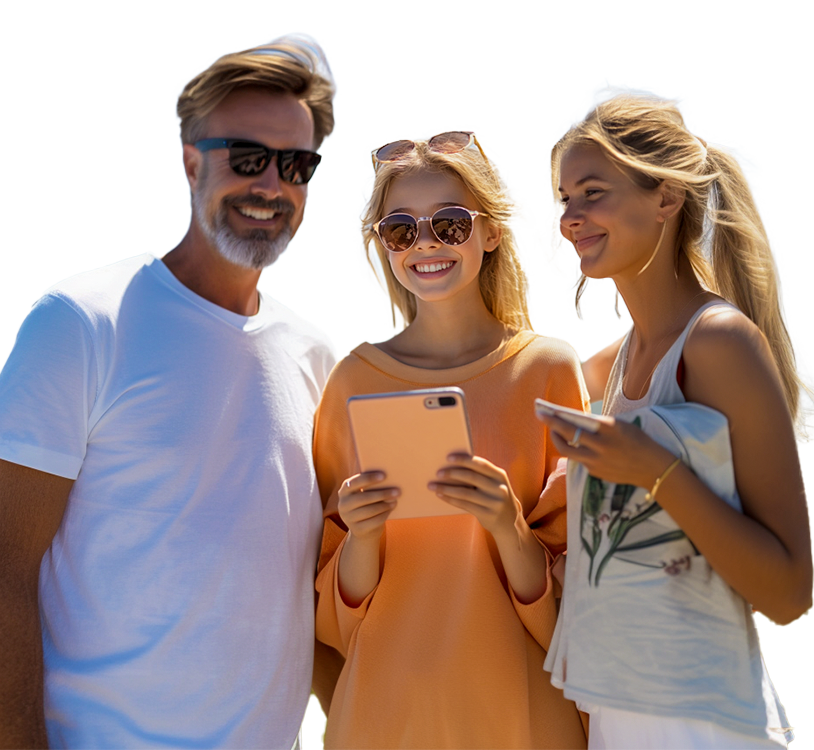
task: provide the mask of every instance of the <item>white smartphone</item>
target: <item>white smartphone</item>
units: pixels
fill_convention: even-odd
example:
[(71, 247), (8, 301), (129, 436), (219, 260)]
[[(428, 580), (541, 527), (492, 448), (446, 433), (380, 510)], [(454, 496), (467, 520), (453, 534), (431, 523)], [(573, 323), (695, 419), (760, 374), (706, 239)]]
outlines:
[(540, 415), (555, 416), (585, 431), (594, 433), (598, 431), (601, 420), (595, 415), (587, 413), (537, 398), (535, 401), (535, 412), (539, 419)]
[(400, 488), (401, 494), (388, 520), (406, 518), (460, 514), (465, 512), (446, 503), (427, 487), (429, 482), (437, 480), (437, 471), (448, 464), (447, 456), (452, 453), (472, 454), (470, 431), (463, 392), (457, 388), (437, 388), (411, 391), (353, 396), (347, 402), (351, 430), (361, 471), (383, 471), (387, 477), (376, 486)]

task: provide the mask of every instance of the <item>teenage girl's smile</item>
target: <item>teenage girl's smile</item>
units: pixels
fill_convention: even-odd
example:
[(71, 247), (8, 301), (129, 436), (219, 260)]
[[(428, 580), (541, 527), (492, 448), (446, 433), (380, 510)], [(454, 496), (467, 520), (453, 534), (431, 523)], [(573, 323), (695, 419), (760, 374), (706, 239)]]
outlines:
[(581, 260), (581, 270), (587, 276), (595, 278), (637, 275), (649, 260), (658, 244), (664, 224), (660, 219), (662, 212), (662, 192), (658, 189), (648, 190), (636, 184), (630, 175), (610, 161), (598, 147), (590, 145), (575, 145), (564, 154), (561, 161), (559, 190), (564, 210), (560, 220), (560, 229), (563, 236), (573, 244)]
[[(479, 278), (484, 252), (490, 252), (498, 245), (500, 234), (491, 229), (486, 216), (477, 215), (473, 218), (472, 234), (466, 241), (456, 245), (447, 245), (436, 237), (429, 220), (418, 221), (414, 245), (401, 252), (387, 252), (390, 266), (399, 283), (415, 294), (418, 300), (428, 301), (452, 298), (465, 290), (479, 295)], [(402, 176), (392, 181), (383, 209), (383, 214), (404, 213), (416, 218), (430, 217), (441, 208), (459, 206), (475, 212), (481, 208), (472, 194), (458, 177), (444, 172), (423, 171)]]
[(593, 233), (582, 236), (574, 235), (572, 237), (572, 241), (576, 248), (578, 253), (581, 254), (601, 240), (606, 235), (603, 233)]
[(436, 259), (427, 259), (414, 263), (410, 268), (422, 278), (438, 278), (447, 275), (452, 269), (456, 265), (457, 261), (449, 258), (438, 258)]

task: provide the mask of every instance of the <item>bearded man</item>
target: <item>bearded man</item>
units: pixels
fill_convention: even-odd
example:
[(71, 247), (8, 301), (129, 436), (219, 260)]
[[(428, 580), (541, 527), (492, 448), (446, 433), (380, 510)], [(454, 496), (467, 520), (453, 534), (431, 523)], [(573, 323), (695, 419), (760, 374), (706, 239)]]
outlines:
[(316, 150), (333, 128), (333, 82), (320, 48), (306, 37), (291, 37), (222, 58), (186, 85), (178, 103), (185, 170), (192, 194), (192, 218), (186, 237), (162, 258), (145, 255), (69, 279), (47, 292), (26, 319), (0, 378), (0, 644), (0, 747), (33, 747), (244, 747), (295, 747), (311, 684), (313, 648), (313, 577), (322, 525), (321, 506), (311, 461), (311, 419), (333, 359), (320, 334), (280, 304), (257, 291), (260, 274), (286, 247), (302, 221), (309, 181), (321, 159)]

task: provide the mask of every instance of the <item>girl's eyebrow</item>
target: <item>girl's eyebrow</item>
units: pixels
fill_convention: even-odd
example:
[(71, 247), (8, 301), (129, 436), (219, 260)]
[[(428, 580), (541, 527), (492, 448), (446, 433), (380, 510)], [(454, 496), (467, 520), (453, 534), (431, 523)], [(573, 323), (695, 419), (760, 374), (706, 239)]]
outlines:
[[(590, 181), (607, 182), (609, 181), (607, 179), (600, 176), (591, 174), (584, 177), (580, 179), (574, 183), (574, 187), (579, 187), (585, 183)], [(558, 186), (558, 191), (562, 193), (567, 191), (561, 186)]]

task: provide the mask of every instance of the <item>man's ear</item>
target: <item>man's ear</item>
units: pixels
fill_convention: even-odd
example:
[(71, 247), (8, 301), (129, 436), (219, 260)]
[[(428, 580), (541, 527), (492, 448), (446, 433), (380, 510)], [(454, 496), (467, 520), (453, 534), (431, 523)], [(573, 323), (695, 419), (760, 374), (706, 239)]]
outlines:
[(487, 221), (487, 232), (483, 248), (485, 252), (491, 252), (495, 250), (499, 244), (502, 236), (502, 230), (499, 226)]
[(203, 154), (191, 144), (183, 144), (183, 159), (185, 172), (192, 192), (196, 190), (203, 164)]
[(682, 209), (685, 199), (685, 191), (677, 186), (665, 181), (657, 189), (660, 194), (658, 221), (663, 222), (677, 214)]

